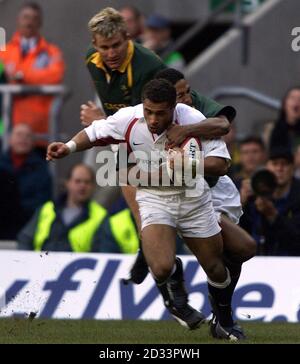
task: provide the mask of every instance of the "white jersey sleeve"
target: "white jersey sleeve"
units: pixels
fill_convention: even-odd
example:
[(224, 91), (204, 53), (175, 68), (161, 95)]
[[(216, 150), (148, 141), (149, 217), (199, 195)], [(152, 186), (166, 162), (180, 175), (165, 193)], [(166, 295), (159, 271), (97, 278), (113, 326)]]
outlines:
[(205, 120), (206, 118), (201, 112), (196, 109), (184, 104), (178, 103), (176, 106), (174, 117), (174, 121), (176, 124), (176, 122), (180, 125), (182, 125), (195, 124)]
[(93, 142), (100, 139), (111, 138), (115, 139), (116, 141), (120, 141), (125, 139), (125, 135), (129, 124), (133, 119), (137, 117), (141, 117), (141, 105), (138, 105), (134, 107), (129, 107), (121, 109), (111, 116), (106, 119), (96, 120), (88, 127), (84, 129), (89, 138), (90, 141)]
[(223, 158), (228, 160), (232, 160), (229, 153), (225, 142), (221, 139), (213, 139), (211, 140), (206, 140), (202, 141), (202, 146), (204, 154), (204, 157), (218, 157)]

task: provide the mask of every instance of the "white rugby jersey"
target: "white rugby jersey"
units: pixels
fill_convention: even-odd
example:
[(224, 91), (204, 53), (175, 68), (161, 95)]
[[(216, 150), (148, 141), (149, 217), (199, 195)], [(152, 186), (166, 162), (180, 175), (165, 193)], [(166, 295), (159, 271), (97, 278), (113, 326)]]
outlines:
[[(138, 105), (121, 109), (113, 115), (104, 120), (96, 120), (88, 127), (85, 130), (91, 142), (100, 142), (100, 144), (127, 143), (130, 151), (136, 152), (143, 151), (147, 156), (147, 160), (140, 160), (138, 166), (143, 170), (148, 171), (149, 162), (151, 153), (160, 152), (164, 152), (167, 140), (166, 135), (166, 131), (159, 135), (153, 134), (149, 131), (146, 121), (143, 114), (143, 104)], [(173, 124), (185, 125), (198, 123), (206, 119), (202, 113), (195, 109), (184, 104), (178, 103), (175, 108), (173, 119)], [(201, 139), (201, 145), (204, 157), (212, 156), (224, 158), (230, 160), (230, 156), (226, 146), (225, 142), (220, 139), (207, 140)], [(157, 194), (168, 194), (181, 193), (183, 189), (181, 187), (146, 187), (147, 191)], [(205, 181), (205, 191), (210, 190)]]

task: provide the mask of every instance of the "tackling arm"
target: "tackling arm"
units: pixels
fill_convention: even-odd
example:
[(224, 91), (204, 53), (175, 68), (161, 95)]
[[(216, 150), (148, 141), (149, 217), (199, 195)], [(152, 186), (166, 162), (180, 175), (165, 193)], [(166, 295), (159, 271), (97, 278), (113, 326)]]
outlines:
[(186, 138), (191, 137), (197, 137), (201, 138), (210, 139), (218, 138), (228, 133), (230, 129), (230, 123), (226, 116), (220, 114), (219, 116), (207, 119), (198, 123), (186, 125), (173, 125), (167, 130), (167, 136), (169, 143), (168, 147), (172, 148), (181, 144)]
[(228, 160), (228, 159), (223, 158), (219, 157), (212, 157), (212, 156), (204, 159), (204, 174), (208, 176), (222, 176), (227, 174), (230, 164)]

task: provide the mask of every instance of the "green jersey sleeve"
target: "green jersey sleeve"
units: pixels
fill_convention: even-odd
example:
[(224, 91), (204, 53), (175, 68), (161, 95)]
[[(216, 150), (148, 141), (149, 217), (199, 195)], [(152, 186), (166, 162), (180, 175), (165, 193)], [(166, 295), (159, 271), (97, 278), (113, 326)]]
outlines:
[(220, 104), (213, 100), (196, 92), (196, 91), (192, 90), (191, 93), (193, 105), (196, 109), (203, 113), (207, 118), (214, 117), (221, 115), (222, 115), (226, 116), (230, 123), (231, 122), (232, 122), (236, 115), (236, 110), (231, 106), (227, 106)]

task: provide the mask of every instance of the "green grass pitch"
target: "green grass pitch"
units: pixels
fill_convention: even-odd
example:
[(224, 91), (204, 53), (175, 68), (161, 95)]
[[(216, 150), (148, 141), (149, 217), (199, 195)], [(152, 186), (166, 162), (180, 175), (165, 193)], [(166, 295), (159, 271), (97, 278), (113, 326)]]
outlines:
[[(113, 344), (120, 343), (129, 344), (182, 344), (221, 343), (221, 341), (210, 338), (209, 333), (208, 325), (204, 324), (200, 329), (193, 331), (189, 331), (172, 321), (116, 321), (82, 320), (38, 320), (12, 319), (0, 319), (0, 343), (76, 343)], [(300, 325), (296, 323), (249, 323), (242, 323), (248, 338), (244, 343), (300, 343)]]

